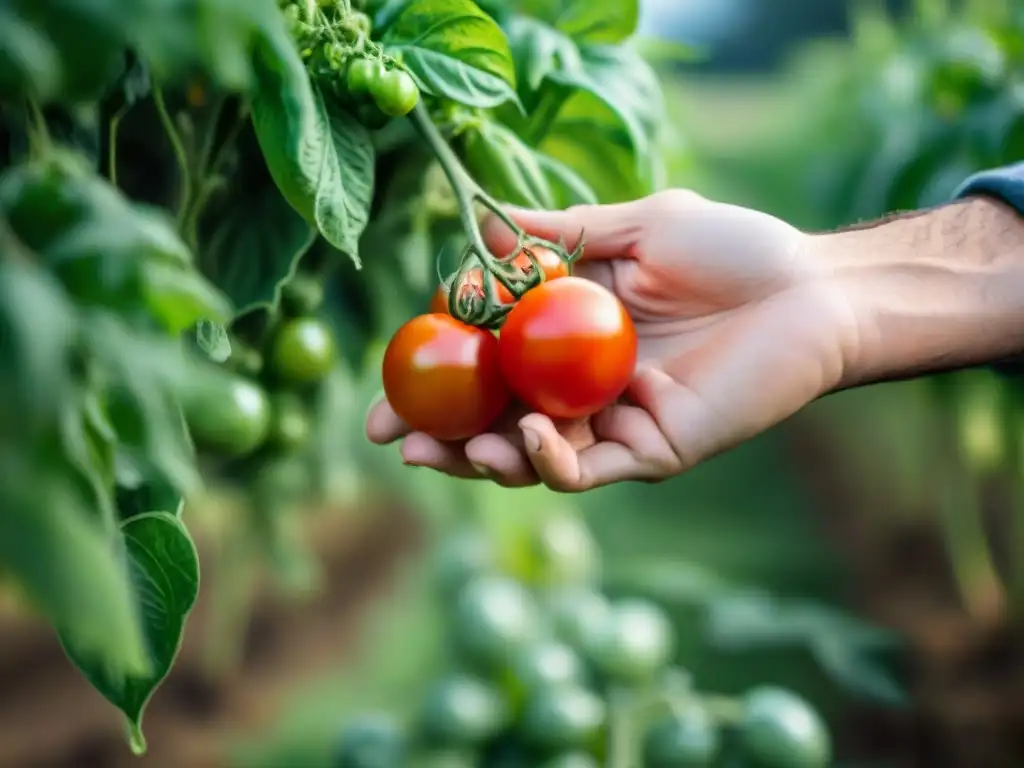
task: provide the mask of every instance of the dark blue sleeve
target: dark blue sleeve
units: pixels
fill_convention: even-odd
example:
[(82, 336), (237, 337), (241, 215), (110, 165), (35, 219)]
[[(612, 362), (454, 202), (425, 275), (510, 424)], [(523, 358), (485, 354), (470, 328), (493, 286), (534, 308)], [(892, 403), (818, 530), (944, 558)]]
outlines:
[[(997, 198), (1016, 209), (1020, 214), (1024, 216), (1024, 162), (1001, 168), (983, 171), (968, 178), (954, 193), (954, 199), (978, 195), (984, 195)], [(1024, 377), (1024, 358), (993, 365), (995, 370), (1001, 373), (1017, 377)]]
[(996, 197), (1013, 207), (1024, 216), (1024, 162), (1001, 168), (983, 171), (968, 178), (958, 189), (954, 194), (955, 199), (976, 195), (986, 195)]

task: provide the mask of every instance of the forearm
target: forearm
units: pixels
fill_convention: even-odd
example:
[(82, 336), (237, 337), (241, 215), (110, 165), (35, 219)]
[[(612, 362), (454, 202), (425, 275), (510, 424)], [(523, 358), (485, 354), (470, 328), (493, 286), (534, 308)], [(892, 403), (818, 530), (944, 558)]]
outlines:
[(973, 197), (944, 207), (895, 218), (873, 226), (811, 237), (812, 245), (828, 263), (850, 304), (852, 320), (844, 352), (844, 373), (840, 388), (995, 362), (1024, 354), (1024, 218), (1010, 206), (988, 197)]

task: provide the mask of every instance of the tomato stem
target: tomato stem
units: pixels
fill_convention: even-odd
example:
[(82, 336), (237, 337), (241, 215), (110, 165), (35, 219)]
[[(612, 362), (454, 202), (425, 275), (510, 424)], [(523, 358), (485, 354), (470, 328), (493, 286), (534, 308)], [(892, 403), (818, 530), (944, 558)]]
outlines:
[[(494, 282), (498, 282), (516, 299), (544, 279), (543, 271), (530, 249), (531, 245), (543, 246), (556, 252), (567, 262), (573, 262), (582, 253), (582, 238), (572, 254), (568, 254), (564, 242), (554, 243), (527, 235), (499, 203), (472, 178), (452, 148), (439, 132), (424, 103), (420, 101), (410, 114), (414, 125), (430, 147), (450, 184), (458, 206), (461, 223), (469, 241), (456, 273), (448, 283), (449, 311), (453, 317), (470, 324), (498, 328), (511, 308), (499, 300)], [(476, 214), (476, 205), (481, 205), (497, 217), (516, 237), (516, 247), (504, 257), (495, 257), (485, 243)], [(478, 262), (481, 269), (483, 302), (475, 295), (464, 296), (461, 287), (467, 274)], [(525, 275), (512, 261), (524, 250), (534, 268)]]

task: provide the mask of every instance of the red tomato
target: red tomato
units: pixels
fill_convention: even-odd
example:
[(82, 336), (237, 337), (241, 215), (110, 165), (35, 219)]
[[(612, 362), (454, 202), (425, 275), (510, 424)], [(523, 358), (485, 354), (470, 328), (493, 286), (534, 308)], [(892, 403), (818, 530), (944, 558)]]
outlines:
[(527, 292), (509, 314), (501, 330), (499, 344), (501, 371), (512, 393), (532, 408), (553, 418), (575, 419), (591, 415), (610, 405), (624, 392), (634, 373), (637, 353), (637, 338), (634, 324), (622, 304), (611, 292), (594, 282), (571, 276), (544, 283)]
[[(462, 277), (460, 286), (463, 296), (473, 293), (482, 298), (484, 292), (481, 268), (477, 267), (470, 270)], [(448, 307), (448, 292), (444, 284), (438, 286), (433, 295), (428, 310), (433, 313), (449, 314)]]
[[(531, 249), (544, 274), (546, 281), (570, 275), (570, 266), (553, 251), (544, 247), (536, 246)], [(462, 291), (474, 291), (479, 296), (483, 296), (482, 269), (473, 267), (462, 280)], [(448, 295), (445, 288), (442, 284), (436, 289), (429, 306), (429, 312), (448, 314)], [(526, 252), (521, 252), (511, 261), (524, 275), (528, 275), (534, 268)], [(494, 281), (498, 299), (503, 304), (513, 303), (514, 298), (505, 286), (496, 280)]]
[(464, 324), (448, 315), (435, 313), (415, 317), (399, 329), (388, 344), (383, 361), (383, 384), (388, 401), (397, 414), (413, 429), (424, 432), (440, 440), (452, 441), (469, 438), (485, 431), (504, 410), (511, 397), (501, 376), (498, 358), (498, 340), (490, 331)]
[[(550, 249), (540, 246), (533, 246), (531, 250), (543, 272), (546, 282), (558, 278), (570, 276), (570, 266), (555, 252)], [(524, 275), (530, 274), (534, 266), (525, 252), (521, 252), (512, 260), (512, 264), (519, 268)], [(510, 292), (501, 284), (497, 283), (499, 299), (504, 303), (510, 303), (514, 300)]]

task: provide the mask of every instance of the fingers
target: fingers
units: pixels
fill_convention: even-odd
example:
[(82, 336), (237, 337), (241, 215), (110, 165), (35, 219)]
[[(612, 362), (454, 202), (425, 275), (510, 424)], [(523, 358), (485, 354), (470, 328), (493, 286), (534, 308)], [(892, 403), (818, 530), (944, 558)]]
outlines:
[(640, 408), (626, 405), (614, 405), (593, 418), (592, 427), (597, 441), (577, 452), (548, 418), (539, 414), (530, 414), (520, 421), (526, 454), (540, 480), (548, 487), (561, 492), (579, 492), (618, 482), (660, 480), (678, 473), (682, 467), (671, 446), (650, 415)]
[(387, 401), (382, 397), (372, 406), (367, 416), (365, 428), (368, 439), (375, 444), (382, 445), (390, 443), (410, 433), (410, 429), (391, 407)]
[[(512, 219), (529, 234), (554, 242), (563, 240), (570, 251), (578, 245), (581, 235), (585, 241), (584, 258), (595, 259), (625, 258), (630, 256), (632, 248), (638, 242), (645, 220), (642, 214), (644, 200), (608, 205), (577, 206), (561, 211), (542, 211), (519, 209), (506, 209)], [(492, 252), (501, 257), (509, 253), (517, 246), (516, 236), (500, 218), (490, 213), (484, 222), (484, 238)]]

